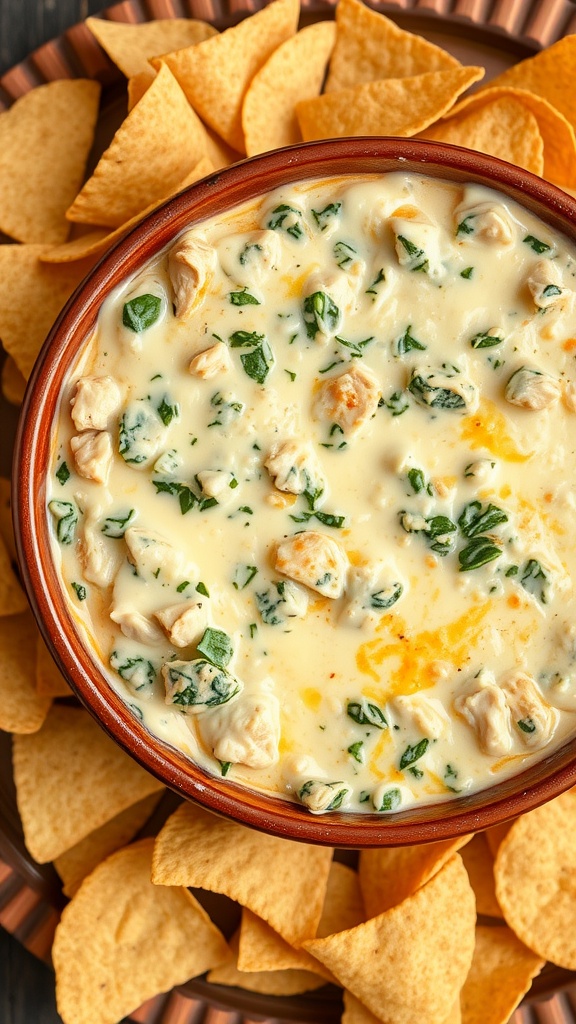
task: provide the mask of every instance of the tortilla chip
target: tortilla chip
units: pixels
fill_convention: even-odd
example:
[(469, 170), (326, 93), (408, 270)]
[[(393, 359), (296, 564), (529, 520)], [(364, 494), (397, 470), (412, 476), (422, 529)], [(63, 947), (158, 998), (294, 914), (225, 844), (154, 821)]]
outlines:
[[(172, 71), (195, 110), (232, 148), (242, 153), (246, 153), (241, 120), (242, 103), (249, 84), (277, 47), (296, 32), (299, 14), (299, 0), (275, 0), (260, 11), (219, 35), (195, 46), (165, 55), (164, 59)], [(160, 62), (153, 60), (153, 66), (158, 67)]]
[(535, 117), (524, 105), (509, 97), (498, 97), (456, 117), (451, 117), (433, 125), (420, 134), (420, 138), (442, 142), (463, 147), (494, 156), (539, 175), (543, 174), (544, 162), (544, 143)]
[(12, 357), (8, 356), (5, 360), (2, 367), (1, 384), (2, 392), (6, 400), (10, 403), (17, 406), (21, 405), (23, 400), (26, 386), (26, 381), (20, 372)]
[(28, 379), (37, 356), (50, 329), (66, 301), (94, 263), (93, 259), (75, 263), (73, 267), (60, 267), (48, 266), (40, 261), (41, 256), (48, 251), (48, 247), (37, 245), (2, 245), (0, 249), (0, 338), (6, 350), (12, 356), (24, 378)]
[(208, 974), (207, 980), (214, 983), (232, 986), (268, 995), (287, 996), (299, 994), (319, 988), (326, 984), (325, 980), (317, 974), (310, 973), (304, 970), (277, 970), (257, 972), (247, 972), (239, 971), (237, 967), (238, 933), (230, 941), (230, 953), (227, 960)]
[(0, 617), (19, 615), (28, 609), (28, 602), (12, 566), (10, 553), (2, 537), (0, 537)]
[(496, 895), (507, 923), (522, 942), (541, 957), (570, 970), (576, 970), (576, 904), (573, 881), (576, 876), (576, 848), (574, 841), (576, 826), (576, 791), (572, 790), (517, 819), (500, 845), (495, 862)]
[(494, 875), (494, 859), (491, 853), (486, 837), (482, 832), (473, 837), (472, 841), (461, 850), (461, 855), (476, 897), (477, 913), (496, 918), (502, 918), (502, 912), (496, 897)]
[(328, 967), (345, 987), (383, 1021), (392, 1021), (396, 1024), (412, 1024), (418, 1020), (425, 1020), (427, 1024), (443, 1024), (451, 1010), (470, 967), (474, 948), (475, 900), (461, 859), (456, 853), (431, 880), (397, 906), (353, 929), (326, 938), (307, 941), (303, 946)]
[(335, 39), (335, 23), (325, 21), (317, 23), (303, 29), (279, 47), (255, 76), (246, 93), (242, 109), (242, 126), (245, 138), (246, 152), (249, 156), (269, 150), (295, 144), (301, 140), (295, 109), (296, 102), (316, 96), (320, 93), (328, 61)]
[(104, 20), (96, 17), (88, 17), (85, 23), (110, 58), (128, 78), (149, 70), (149, 58), (156, 57), (171, 51), (194, 45), (216, 34), (217, 30), (211, 25), (203, 21), (184, 18), (161, 19), (135, 24)]
[(17, 558), (12, 520), (11, 503), (11, 484), (10, 480), (0, 477), (0, 535), (8, 551), (11, 561), (16, 565)]
[(497, 825), (485, 830), (484, 834), (486, 837), (493, 858), (496, 857), (500, 844), (509, 831), (516, 819), (511, 820)]
[(55, 81), (33, 89), (17, 100), (10, 110), (0, 115), (0, 231), (21, 242), (57, 244), (67, 239), (69, 228), (64, 214), (83, 182), (88, 155), (92, 145), (98, 109), (100, 87), (96, 82), (78, 79)]
[[(239, 936), (238, 969), (242, 971), (267, 971), (291, 969), (311, 971), (319, 974), (329, 981), (335, 980), (332, 974), (310, 954), (301, 949), (296, 949), (279, 936), (267, 923), (244, 908)], [(337, 862), (332, 862), (328, 879), (324, 904), (316, 936), (322, 937), (355, 927), (364, 920), (364, 911), (357, 872)]]
[(270, 836), (218, 817), (186, 802), (168, 820), (157, 837), (153, 863), (153, 882), (162, 885), (185, 885), (222, 893), (237, 901), (265, 920), (290, 943), (296, 945), (315, 935), (321, 915), (333, 850)]
[(41, 258), (43, 262), (56, 264), (72, 262), (101, 254), (107, 250), (145, 217), (172, 196), (183, 190), (196, 181), (214, 172), (215, 168), (207, 157), (202, 157), (191, 171), (176, 187), (173, 191), (152, 204), (147, 208), (113, 231), (99, 230), (91, 231), (75, 239), (60, 246), (43, 251)]
[(359, 864), (359, 877), (367, 918), (374, 917), (395, 906), (414, 893), (441, 869), (459, 849), (469, 842), (472, 837), (467, 835), (456, 839), (440, 841), (423, 845), (365, 850), (361, 852)]
[(70, 904), (65, 908), (56, 932), (52, 951), (56, 975), (57, 1008), (67, 1024), (114, 1024), (150, 998), (212, 968), (227, 955), (227, 945), (200, 905), (187, 890), (155, 887), (149, 882), (153, 839), (147, 839), (118, 851), (101, 864), (83, 883)]
[(506, 1024), (523, 997), (530, 988), (532, 979), (540, 973), (544, 962), (518, 940), (510, 929), (503, 927), (480, 927), (476, 928), (476, 944), (471, 968), (461, 993), (462, 1016), (463, 1024)]
[(162, 793), (154, 793), (125, 810), (54, 860), (54, 866), (63, 882), (63, 893), (70, 898), (76, 893), (81, 883), (96, 867), (117, 850), (127, 845), (147, 822), (162, 797)]
[(304, 141), (345, 136), (374, 135), (412, 136), (420, 132), (448, 111), (461, 93), (485, 74), (482, 68), (470, 67), (427, 73), (418, 76), (365, 83), (353, 88), (327, 94), (298, 103), (296, 110)]
[(503, 86), (494, 88), (486, 87), (480, 92), (464, 99), (450, 112), (450, 117), (478, 110), (484, 105), (498, 98), (514, 100), (521, 103), (536, 119), (544, 147), (544, 164), (542, 174), (549, 180), (566, 187), (576, 186), (576, 136), (573, 127), (563, 115), (545, 99), (526, 90)]
[(64, 697), (72, 695), (71, 688), (57, 666), (41, 636), (38, 632), (36, 654), (36, 688), (39, 695), (50, 697)]
[[(348, 991), (344, 991), (344, 1011), (341, 1024), (381, 1024), (381, 1018), (377, 1017)], [(462, 1019), (460, 1009), (460, 1002), (458, 998), (443, 1024), (461, 1024)]]
[(39, 695), (36, 691), (33, 663), (31, 665), (28, 653), (35, 645), (37, 632), (35, 623), (31, 613), (27, 611), (22, 614), (0, 619), (0, 729), (19, 734), (36, 733), (42, 727), (51, 705), (51, 699)]
[(576, 127), (576, 95), (570, 86), (576, 73), (576, 35), (570, 34), (552, 45), (544, 49), (536, 55), (512, 66), (489, 83), (489, 88), (505, 86), (527, 90), (545, 99), (563, 115), (575, 129)]
[(133, 76), (129, 79), (127, 87), (128, 91), (128, 112), (130, 112), (146, 92), (154, 80), (157, 73), (155, 69), (148, 65), (146, 69)]
[(54, 705), (41, 731), (30, 737), (15, 737), (13, 755), (17, 800), (24, 831), (25, 843), (32, 857), (40, 864), (53, 860), (122, 811), (164, 787), (123, 752), (103, 731), (87, 712), (74, 708)]
[(163, 65), (156, 77), (140, 101), (128, 115), (116, 133), (111, 144), (101, 158), (92, 176), (85, 184), (66, 214), (69, 220), (117, 228), (172, 192), (205, 154), (205, 131), (199, 119), (191, 109), (180, 87), (167, 67)]
[(356, 0), (340, 0), (336, 8), (336, 40), (325, 89), (326, 93), (353, 88), (363, 83), (382, 79), (409, 77), (433, 71), (449, 70), (460, 66), (455, 57), (418, 35), (402, 30), (392, 21)]

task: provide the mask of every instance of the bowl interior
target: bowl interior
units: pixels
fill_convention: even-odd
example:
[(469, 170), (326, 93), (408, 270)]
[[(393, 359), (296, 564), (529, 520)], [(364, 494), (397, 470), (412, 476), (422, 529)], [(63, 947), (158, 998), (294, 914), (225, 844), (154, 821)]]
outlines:
[(46, 481), (51, 454), (52, 426), (57, 413), (60, 392), (82, 345), (92, 334), (103, 299), (126, 277), (133, 275), (185, 228), (288, 183), (306, 179), (402, 171), (460, 182), (474, 182), (496, 188), (548, 223), (553, 230), (576, 237), (576, 203), (568, 195), (534, 176), (491, 157), (440, 144), (396, 139), (357, 138), (308, 144), (254, 158), (209, 176), (162, 206), (128, 234), (96, 266), (69, 301), (47, 339), (31, 377), (21, 415), (15, 453), (14, 476), (17, 545), (23, 580), (45, 641), (76, 694), (107, 732), (147, 769), (174, 790), (216, 812), (276, 835), (325, 845), (362, 847), (424, 842), (482, 829), (537, 806), (576, 783), (576, 740), (570, 742), (516, 776), (473, 795), (388, 815), (344, 813), (315, 817), (301, 807), (208, 774), (175, 749), (156, 739), (130, 712), (106, 680), (67, 607), (51, 552), (46, 511)]

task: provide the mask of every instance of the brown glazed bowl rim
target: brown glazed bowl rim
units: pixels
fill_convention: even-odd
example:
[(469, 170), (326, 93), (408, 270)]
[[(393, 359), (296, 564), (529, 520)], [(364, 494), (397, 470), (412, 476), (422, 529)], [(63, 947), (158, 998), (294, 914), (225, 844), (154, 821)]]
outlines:
[(255, 157), (208, 176), (154, 211), (114, 246), (81, 283), (53, 326), (31, 375), (20, 418), (13, 473), (16, 541), (22, 577), (42, 635), (72, 689), (109, 735), (150, 772), (173, 790), (207, 809), (273, 835), (323, 845), (357, 848), (411, 844), (451, 838), (492, 826), (544, 803), (576, 783), (576, 738), (517, 775), (473, 795), (391, 814), (339, 813), (315, 816), (298, 805), (208, 774), (178, 751), (151, 735), (110, 686), (84, 642), (68, 608), (51, 552), (46, 503), (46, 478), (50, 458), (52, 426), (62, 385), (83, 341), (89, 337), (104, 298), (127, 276), (134, 274), (186, 227), (296, 180), (400, 171), (465, 183), (478, 183), (493, 187), (539, 216), (553, 229), (576, 241), (576, 202), (564, 192), (532, 174), (490, 156), (438, 143), (392, 138), (360, 137), (305, 144)]

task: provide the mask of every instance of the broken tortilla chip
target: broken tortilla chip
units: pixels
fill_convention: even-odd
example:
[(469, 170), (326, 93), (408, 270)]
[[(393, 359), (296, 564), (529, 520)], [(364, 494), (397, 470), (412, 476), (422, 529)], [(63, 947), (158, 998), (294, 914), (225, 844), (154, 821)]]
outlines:
[(446, 840), (415, 846), (366, 850), (361, 851), (359, 865), (359, 878), (366, 914), (369, 919), (395, 906), (414, 893), (444, 866), (451, 857), (472, 838), (469, 834), (453, 840)]
[(514, 65), (489, 82), (488, 89), (506, 86), (525, 90), (544, 98), (563, 115), (576, 130), (576, 97), (573, 89), (566, 85), (572, 82), (576, 73), (576, 35), (570, 34), (544, 49), (534, 56)]
[(12, 566), (11, 555), (3, 539), (0, 535), (0, 618), (17, 615), (27, 610), (28, 604), (26, 597)]
[(576, 905), (572, 881), (576, 876), (576, 850), (573, 839), (576, 828), (576, 790), (571, 790), (517, 819), (501, 842), (495, 861), (496, 895), (507, 923), (522, 942), (542, 958), (570, 970), (576, 970)]
[(319, 22), (301, 30), (275, 50), (266, 63), (254, 77), (246, 93), (242, 109), (242, 124), (245, 140), (246, 153), (250, 156), (261, 152), (294, 144), (301, 140), (295, 109), (296, 102), (316, 96), (320, 93), (335, 35), (335, 25), (331, 22)]
[(476, 930), (476, 942), (472, 964), (461, 993), (462, 1017), (464, 1024), (507, 1024), (523, 996), (530, 988), (532, 979), (538, 975), (545, 962), (523, 945), (510, 929), (503, 927), (492, 927), (478, 926)]
[(34, 859), (41, 863), (53, 860), (122, 811), (164, 787), (122, 751), (84, 710), (54, 705), (41, 731), (32, 736), (15, 736), (13, 756), (17, 800), (27, 848)]
[(452, 70), (432, 72), (400, 79), (389, 79), (361, 84), (357, 87), (327, 94), (298, 103), (296, 109), (302, 135), (305, 141), (346, 136), (373, 135), (389, 135), (409, 137), (419, 133), (448, 111), (462, 92), (483, 77), (484, 69), (476, 67), (458, 68)]
[(443, 1024), (451, 1010), (467, 975), (472, 960), (476, 914), (474, 896), (461, 858), (456, 854), (428, 882), (400, 904), (351, 930), (324, 938), (306, 941), (303, 946), (329, 968), (344, 986), (348, 989), (381, 1020), (391, 1024), (413, 1024), (417, 1020), (424, 1020), (429, 1024)]
[(478, 833), (460, 852), (476, 897), (477, 913), (496, 918), (503, 918), (502, 912), (496, 897), (494, 875), (494, 859), (491, 853), (486, 837), (483, 833)]
[(402, 30), (391, 20), (356, 0), (339, 0), (336, 9), (336, 40), (324, 93), (353, 88), (363, 83), (382, 79), (409, 77), (432, 71), (449, 70), (461, 66), (451, 54), (418, 35)]
[(37, 691), (40, 695), (49, 697), (72, 696), (71, 688), (58, 668), (41, 636), (38, 632), (36, 655), (36, 685)]
[(128, 115), (116, 133), (111, 144), (99, 161), (93, 174), (87, 181), (67, 212), (68, 220), (117, 228), (173, 191), (205, 154), (205, 129), (189, 105), (180, 87), (168, 68), (164, 65), (140, 101)]
[(70, 898), (74, 895), (83, 880), (103, 861), (117, 850), (127, 845), (147, 822), (162, 797), (162, 793), (154, 793), (128, 808), (86, 837), (55, 860), (54, 866), (62, 881), (64, 894)]
[(41, 256), (47, 252), (49, 247), (32, 245), (2, 245), (0, 249), (0, 335), (4, 348), (12, 357), (25, 379), (29, 377), (34, 363), (42, 345), (56, 318), (67, 300), (93, 264), (94, 260), (79, 261), (70, 267), (56, 267), (41, 263)]
[(326, 984), (325, 979), (313, 973), (303, 970), (292, 969), (255, 972), (245, 972), (237, 969), (238, 933), (230, 941), (230, 953), (226, 961), (209, 973), (207, 978), (209, 982), (242, 988), (247, 990), (269, 995), (282, 996), (287, 996), (299, 994), (319, 988)]
[(128, 89), (128, 112), (130, 112), (146, 92), (156, 77), (157, 71), (148, 65), (147, 69), (140, 72), (129, 79), (127, 87)]
[(54, 81), (27, 92), (7, 111), (0, 115), (0, 231), (21, 242), (33, 244), (59, 244), (67, 238), (70, 229), (64, 215), (83, 181), (88, 155), (92, 145), (99, 103), (100, 87), (96, 82), (79, 79)]
[(24, 396), (26, 385), (26, 381), (20, 372), (13, 358), (9, 356), (3, 362), (1, 380), (2, 394), (9, 403), (18, 406), (22, 403)]
[(421, 133), (420, 138), (452, 144), (488, 154), (507, 161), (539, 175), (543, 174), (544, 162), (544, 143), (535, 117), (523, 104), (509, 97), (498, 97), (483, 105), (454, 117), (436, 123)]
[(118, 851), (97, 867), (85, 880), (64, 912), (56, 931), (52, 953), (56, 975), (56, 990), (58, 1010), (67, 1024), (114, 1024), (137, 1008), (146, 1000), (210, 969), (227, 957), (228, 948), (223, 937), (191, 894), (182, 888), (159, 889), (149, 881), (153, 839), (146, 839)]
[(31, 613), (27, 611), (22, 614), (0, 619), (0, 729), (19, 734), (35, 733), (42, 727), (51, 705), (51, 700), (38, 694), (36, 690), (34, 669), (23, 653), (35, 648), (37, 629)]
[[(153, 882), (162, 885), (185, 885), (222, 893), (242, 904), (269, 923), (289, 943), (296, 945), (316, 934), (322, 910), (333, 850), (274, 837), (215, 816), (186, 802), (168, 820), (157, 837), (153, 863)], [(261, 878), (267, 878), (267, 886), (262, 885)]]
[(88, 17), (85, 23), (107, 54), (128, 79), (149, 70), (148, 59), (198, 43), (218, 33), (212, 25), (200, 20), (184, 18), (161, 19), (135, 24), (107, 20), (97, 17)]
[[(255, 14), (222, 33), (197, 45), (164, 56), (163, 60), (167, 63), (195, 110), (231, 147), (241, 153), (246, 152), (241, 120), (242, 103), (247, 89), (255, 75), (281, 43), (296, 33), (299, 14), (299, 0), (275, 0)], [(159, 66), (159, 61), (153, 60), (153, 66)]]

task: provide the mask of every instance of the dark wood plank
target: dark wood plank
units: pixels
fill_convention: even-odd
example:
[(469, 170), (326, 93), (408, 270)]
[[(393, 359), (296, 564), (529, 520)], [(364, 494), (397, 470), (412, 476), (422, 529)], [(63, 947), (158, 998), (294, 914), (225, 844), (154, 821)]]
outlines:
[(89, 15), (99, 13), (115, 0), (0, 0), (0, 75), (27, 56), (27, 54), (42, 44), (59, 35), (66, 29)]

